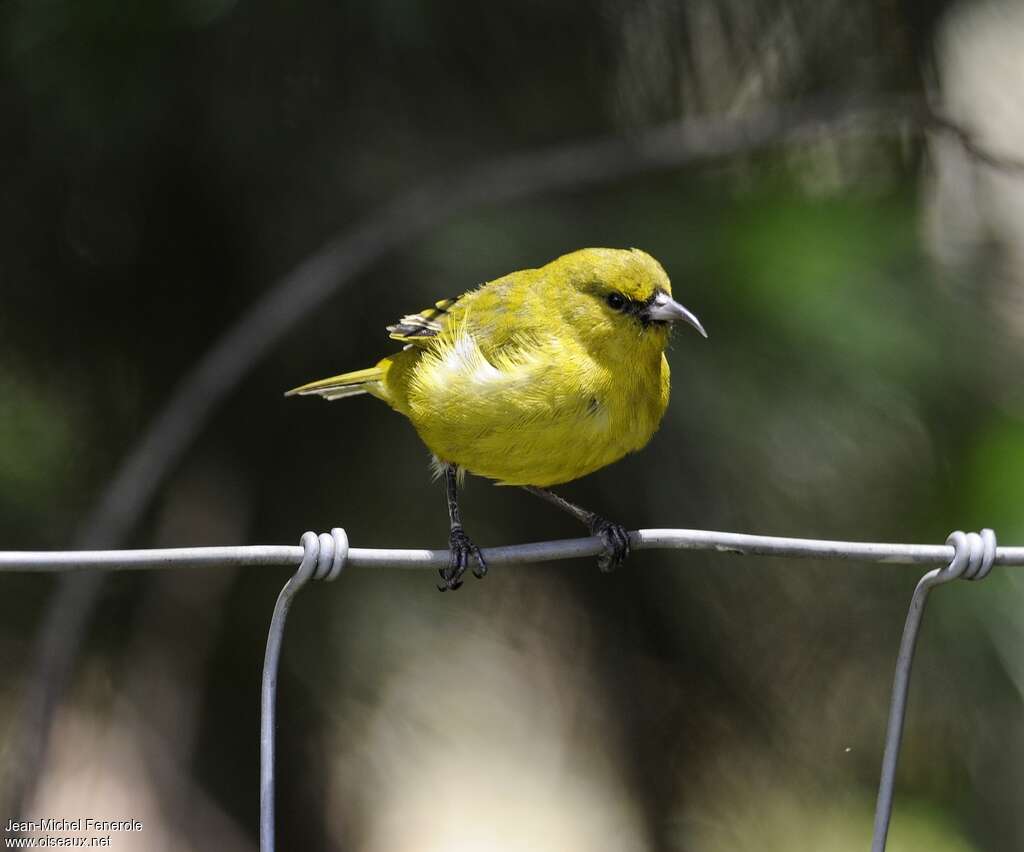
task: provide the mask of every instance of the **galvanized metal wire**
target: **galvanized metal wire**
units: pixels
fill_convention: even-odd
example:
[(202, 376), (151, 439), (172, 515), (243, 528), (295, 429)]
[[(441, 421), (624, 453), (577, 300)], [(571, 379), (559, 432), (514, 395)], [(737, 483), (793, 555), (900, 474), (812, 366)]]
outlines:
[(275, 802), (276, 798), (275, 745), (277, 681), (285, 621), (294, 596), (311, 579), (330, 581), (336, 578), (344, 567), (349, 549), (347, 534), (341, 528), (333, 528), (330, 534), (305, 533), (300, 541), (303, 554), (298, 570), (286, 583), (277, 599), (268, 634), (261, 689), (260, 772), (260, 852), (272, 852), (275, 848)]
[[(82, 570), (136, 570), (230, 566), (299, 566), (279, 594), (269, 628), (261, 692), (260, 852), (273, 852), (275, 845), (275, 743), (277, 683), (285, 620), (296, 593), (311, 580), (334, 580), (345, 567), (440, 568), (448, 565), (448, 550), (351, 548), (344, 530), (335, 527), (330, 534), (304, 533), (298, 546), (255, 546), (83, 551), (0, 551), (0, 571), (49, 573)], [(633, 550), (667, 549), (712, 551), (744, 555), (840, 560), (896, 564), (940, 565), (923, 576), (913, 594), (896, 663), (875, 817), (872, 852), (884, 852), (892, 809), (896, 773), (914, 653), (928, 592), (933, 587), (958, 578), (977, 580), (986, 577), (994, 566), (1024, 566), (1024, 547), (997, 547), (995, 534), (986, 528), (980, 534), (953, 532), (944, 545), (902, 544), (817, 540), (682, 529), (650, 529), (629, 533)], [(600, 538), (590, 537), (482, 549), (489, 566), (533, 563), (598, 555), (604, 547)]]
[(954, 554), (947, 567), (931, 570), (918, 582), (912, 597), (897, 658), (876, 808), (872, 846), (872, 852), (884, 852), (891, 816), (896, 772), (903, 729), (913, 656), (928, 594), (932, 587), (957, 579), (978, 580), (987, 577), (995, 563), (998, 550), (995, 533), (990, 529), (983, 529), (980, 534), (955, 531), (947, 539), (947, 545), (953, 546)]
[[(899, 544), (819, 540), (684, 529), (649, 529), (630, 532), (632, 550), (672, 549), (723, 552), (744, 555), (840, 560), (897, 564), (949, 564), (956, 550), (950, 545)], [(61, 572), (86, 569), (135, 570), (229, 566), (293, 566), (300, 563), (304, 554), (303, 546), (273, 545), (152, 549), (138, 550), (0, 551), (0, 571)], [(600, 538), (588, 537), (481, 549), (489, 565), (527, 564), (598, 555), (604, 547)], [(346, 564), (355, 567), (423, 569), (444, 567), (448, 562), (448, 550), (365, 548), (350, 547)], [(1000, 547), (995, 556), (995, 566), (1024, 566), (1024, 547)]]

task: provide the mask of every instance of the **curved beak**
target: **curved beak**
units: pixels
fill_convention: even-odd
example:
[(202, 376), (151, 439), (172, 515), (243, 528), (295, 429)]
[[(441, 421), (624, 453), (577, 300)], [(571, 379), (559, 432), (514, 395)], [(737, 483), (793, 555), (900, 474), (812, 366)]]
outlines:
[(645, 308), (645, 313), (648, 319), (654, 321), (669, 322), (684, 321), (697, 330), (705, 338), (709, 337), (696, 315), (674, 300), (664, 292), (659, 291), (652, 302)]

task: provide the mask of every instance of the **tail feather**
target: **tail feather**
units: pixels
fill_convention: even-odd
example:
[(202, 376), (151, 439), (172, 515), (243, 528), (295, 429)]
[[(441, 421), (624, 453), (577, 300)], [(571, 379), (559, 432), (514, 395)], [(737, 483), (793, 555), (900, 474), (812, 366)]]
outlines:
[(374, 367), (347, 373), (308, 383), (285, 392), (285, 396), (293, 396), (318, 395), (328, 400), (334, 400), (366, 393), (372, 393), (378, 389), (386, 374), (386, 366), (378, 365)]

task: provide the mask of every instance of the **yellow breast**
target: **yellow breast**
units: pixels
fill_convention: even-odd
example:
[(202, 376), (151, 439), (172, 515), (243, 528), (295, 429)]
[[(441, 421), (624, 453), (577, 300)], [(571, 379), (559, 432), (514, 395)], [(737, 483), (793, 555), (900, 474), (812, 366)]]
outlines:
[(579, 478), (645, 446), (657, 429), (669, 399), (669, 367), (660, 350), (633, 352), (634, 358), (599, 359), (570, 337), (560, 336), (518, 342), (486, 355), (469, 333), (458, 333), (440, 341), (431, 349), (403, 352), (401, 368), (391, 371), (388, 387), (400, 410), (409, 417), (425, 444), (438, 458), (504, 484), (548, 486)]

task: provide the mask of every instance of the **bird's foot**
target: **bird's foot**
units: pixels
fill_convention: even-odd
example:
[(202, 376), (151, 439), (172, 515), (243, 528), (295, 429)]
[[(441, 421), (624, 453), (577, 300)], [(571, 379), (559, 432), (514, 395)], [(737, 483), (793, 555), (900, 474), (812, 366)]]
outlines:
[(591, 535), (600, 537), (604, 544), (604, 552), (598, 557), (598, 566), (600, 571), (607, 573), (615, 570), (623, 564), (630, 554), (631, 548), (628, 533), (624, 526), (594, 515), (588, 524)]
[(484, 577), (487, 572), (487, 564), (479, 549), (461, 528), (453, 528), (450, 534), (450, 551), (449, 564), (445, 567), (438, 570), (442, 581), (438, 585), (439, 591), (456, 590), (462, 585), (462, 578), (470, 562), (471, 557), (474, 561), (473, 573), (478, 579)]

